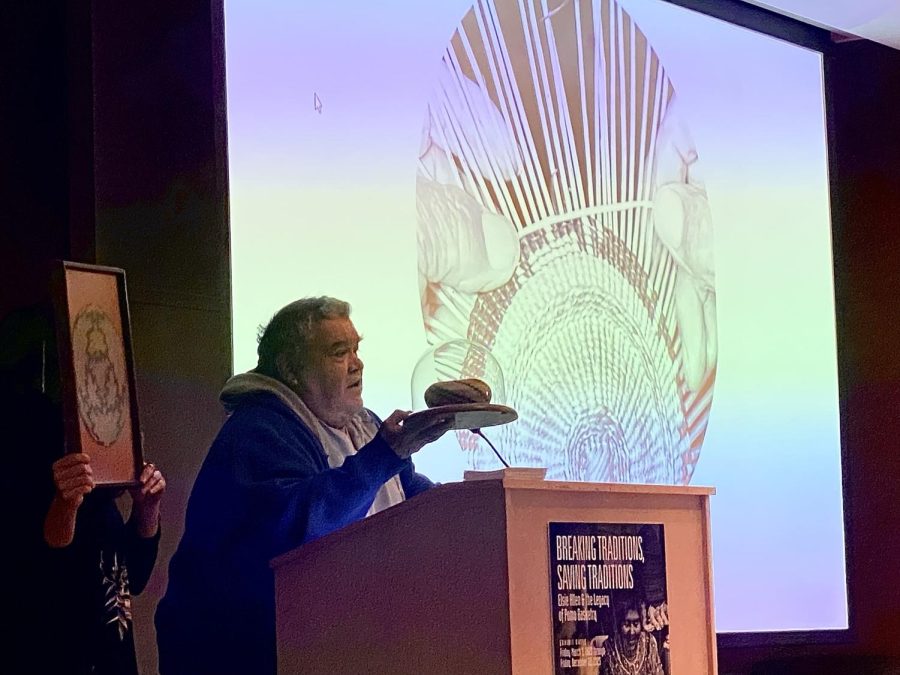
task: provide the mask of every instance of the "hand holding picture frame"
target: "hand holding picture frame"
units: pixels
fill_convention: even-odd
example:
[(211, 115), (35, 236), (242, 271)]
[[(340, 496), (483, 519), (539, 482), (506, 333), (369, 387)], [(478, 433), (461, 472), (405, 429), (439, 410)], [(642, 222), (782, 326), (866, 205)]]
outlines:
[(90, 456), (96, 486), (132, 486), (137, 484), (143, 462), (125, 276), (122, 269), (62, 261), (56, 272), (54, 296), (58, 329), (59, 356), (65, 426), (66, 453), (82, 452)]

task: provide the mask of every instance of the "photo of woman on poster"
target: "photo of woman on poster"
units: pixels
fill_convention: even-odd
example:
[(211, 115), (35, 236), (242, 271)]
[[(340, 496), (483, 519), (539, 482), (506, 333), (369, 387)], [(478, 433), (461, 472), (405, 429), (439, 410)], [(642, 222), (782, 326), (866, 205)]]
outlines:
[(665, 675), (656, 640), (652, 634), (645, 629), (640, 605), (634, 601), (630, 601), (620, 607), (616, 613), (618, 618), (613, 638), (606, 642), (605, 656), (602, 660), (600, 675)]

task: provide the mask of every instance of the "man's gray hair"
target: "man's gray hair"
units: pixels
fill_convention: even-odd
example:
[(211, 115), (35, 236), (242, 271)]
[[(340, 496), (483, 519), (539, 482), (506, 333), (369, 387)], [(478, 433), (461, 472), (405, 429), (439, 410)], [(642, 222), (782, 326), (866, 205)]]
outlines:
[(324, 319), (347, 318), (350, 314), (350, 306), (347, 302), (326, 296), (299, 299), (285, 306), (276, 313), (265, 327), (260, 327), (258, 338), (258, 359), (257, 372), (281, 380), (276, 360), (281, 356), (286, 356), (292, 362), (298, 364), (305, 363), (314, 326)]

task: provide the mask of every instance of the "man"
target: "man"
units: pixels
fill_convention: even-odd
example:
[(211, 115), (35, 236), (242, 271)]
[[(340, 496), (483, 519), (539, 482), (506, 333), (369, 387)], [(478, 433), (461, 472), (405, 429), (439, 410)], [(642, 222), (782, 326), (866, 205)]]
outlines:
[(397, 410), (382, 423), (362, 403), (362, 363), (358, 355), (360, 338), (349, 318), (349, 304), (330, 297), (300, 299), (277, 312), (259, 338), (257, 369), (231, 378), (220, 396), (230, 415), (211, 447), (195, 483), (187, 508), (185, 533), (171, 563), (168, 589), (156, 615), (161, 674), (244, 673), (275, 673), (276, 667), (274, 580), (268, 562), (276, 556), (428, 489), (433, 483), (415, 472), (409, 456), (450, 428), (447, 418), (415, 426), (402, 424), (408, 414)]

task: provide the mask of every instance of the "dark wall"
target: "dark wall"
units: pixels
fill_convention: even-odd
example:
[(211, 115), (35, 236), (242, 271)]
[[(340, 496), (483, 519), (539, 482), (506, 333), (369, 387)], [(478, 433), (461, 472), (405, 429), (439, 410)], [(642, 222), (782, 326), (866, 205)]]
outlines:
[[(48, 263), (58, 257), (118, 266), (127, 270), (140, 402), (148, 455), (166, 471), (170, 486), (165, 502), (160, 564), (137, 608), (139, 658), (144, 672), (155, 672), (156, 657), (151, 615), (165, 585), (167, 561), (180, 536), (187, 493), (206, 448), (222, 419), (216, 397), (231, 364), (229, 257), (222, 22), (222, 0), (164, 0), (123, 3), (50, 0), (43, 2), (0, 3), (0, 230), (0, 312), (45, 298)], [(837, 660), (858, 654), (900, 653), (900, 585), (894, 580), (900, 565), (900, 458), (896, 439), (900, 437), (900, 279), (896, 261), (900, 252), (900, 122), (894, 116), (900, 102), (900, 53), (862, 41), (829, 47), (826, 77), (830, 114), (836, 271), (848, 520), (849, 582), (856, 635), (849, 644), (720, 648), (721, 673), (744, 673), (773, 658), (828, 656), (816, 671), (864, 672)], [(736, 3), (683, 0), (678, 4), (731, 8), (739, 19)], [(783, 672), (802, 672), (796, 663)], [(769, 21), (754, 11), (752, 21)]]
[(87, 3), (76, 0), (45, 1), (0, 3), (0, 269), (0, 317), (12, 308), (46, 300), (51, 261), (62, 258), (125, 268), (127, 276), (140, 408), (146, 455), (162, 468), (170, 482), (164, 504), (160, 560), (148, 586), (135, 603), (136, 641), (141, 672), (156, 672), (156, 653), (152, 614), (165, 586), (168, 560), (180, 537), (187, 495), (203, 455), (223, 418), (216, 397), (231, 368), (229, 243), (227, 216), (222, 0), (167, 0)]
[(180, 538), (188, 494), (201, 461), (223, 418), (217, 395), (231, 370), (230, 261), (227, 209), (227, 173), (224, 104), (224, 73), (221, 1), (159, 0), (152, 2), (95, 2), (92, 10), (94, 159), (96, 207), (96, 261), (127, 269), (140, 400), (147, 455), (165, 470), (169, 483), (163, 509), (163, 527), (159, 563), (147, 589), (136, 604), (137, 646), (143, 673), (157, 670), (153, 612), (165, 589), (168, 562)]
[(48, 258), (67, 256), (70, 249), (68, 227), (68, 134), (66, 54), (67, 50), (65, 3), (50, 0), (40, 3), (0, 3), (0, 164), (0, 314), (9, 309), (38, 301), (45, 291)]
[(841, 357), (845, 373), (843, 425), (846, 431), (847, 463), (851, 502), (848, 508), (852, 566), (851, 589), (860, 639), (872, 651), (900, 654), (900, 583), (893, 582), (900, 568), (900, 358), (900, 120), (900, 52), (862, 41), (845, 45), (829, 65), (829, 79), (835, 137), (836, 183), (834, 206), (839, 227), (836, 233), (840, 289)]

